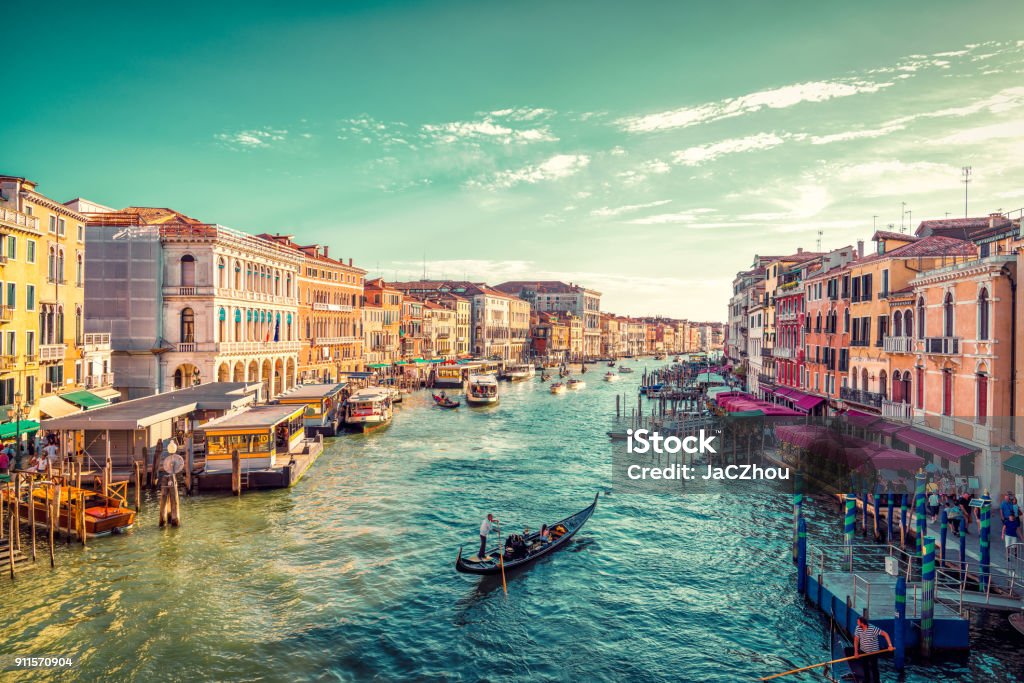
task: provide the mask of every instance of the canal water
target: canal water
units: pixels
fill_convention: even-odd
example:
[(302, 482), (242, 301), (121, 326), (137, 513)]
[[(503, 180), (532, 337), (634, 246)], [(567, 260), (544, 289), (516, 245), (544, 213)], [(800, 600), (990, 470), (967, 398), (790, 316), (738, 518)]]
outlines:
[[(586, 389), (554, 397), (539, 381), (502, 386), (500, 406), (449, 411), (433, 408), (425, 391), (407, 398), (386, 431), (329, 440), (327, 451), (293, 490), (229, 496), (206, 495), (184, 500), (182, 529), (156, 529), (153, 500), (145, 508), (139, 528), (127, 535), (60, 549), (55, 572), (44, 563), (14, 583), (1, 579), (0, 655), (59, 655), (77, 657), (76, 676), (86, 680), (385, 680), (742, 681), (829, 658), (823, 620), (795, 595), (790, 549), (791, 500), (782, 496), (616, 494), (612, 490), (607, 431), (618, 391), (634, 405), (640, 371), (618, 383), (601, 382), (604, 367), (593, 366), (586, 375)], [(601, 491), (597, 512), (568, 548), (509, 578), (507, 598), (498, 580), (460, 575), (452, 568), (460, 543), (475, 552), (478, 525), (486, 511), (499, 515), (505, 530), (551, 522), (587, 505)], [(913, 665), (905, 680), (1016, 680), (1024, 670), (1023, 639), (997, 615), (973, 625), (974, 655), (925, 667)], [(807, 507), (812, 535), (837, 537), (839, 521), (831, 507)], [(67, 680), (66, 673), (48, 672), (37, 677)]]

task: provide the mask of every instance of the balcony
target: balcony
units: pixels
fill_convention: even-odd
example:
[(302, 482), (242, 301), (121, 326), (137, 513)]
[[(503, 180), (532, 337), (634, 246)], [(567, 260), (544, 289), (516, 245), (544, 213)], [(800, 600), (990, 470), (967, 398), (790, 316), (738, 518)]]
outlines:
[(793, 312), (780, 312), (777, 316), (779, 322), (787, 322), (796, 320), (797, 316), (797, 312)]
[(162, 291), (163, 297), (173, 297), (182, 296), (186, 297), (207, 296), (213, 296), (216, 290), (211, 286), (163, 286)]
[(4, 355), (0, 355), (0, 372), (10, 370), (14, 368), (16, 364), (16, 356), (8, 354)]
[(110, 351), (111, 337), (110, 333), (88, 333), (84, 335), (83, 349), (84, 353)]
[(840, 397), (845, 401), (856, 403), (867, 406), (871, 406), (876, 408), (880, 408), (884, 397), (880, 393), (854, 389), (846, 387), (840, 387)]
[(7, 305), (2, 305), (0, 308), (0, 323), (6, 323), (10, 322), (13, 318), (14, 311), (12, 307)]
[(113, 386), (114, 377), (113, 373), (103, 373), (98, 375), (90, 375), (85, 378), (85, 387), (89, 389)]
[(48, 284), (53, 284), (62, 285), (66, 284), (66, 279), (62, 276), (56, 276), (48, 275), (47, 280)]
[(276, 341), (266, 342), (246, 341), (244, 342), (219, 342), (215, 344), (216, 352), (220, 354), (265, 354), (298, 352), (306, 343), (299, 341)]
[(193, 342), (183, 342), (174, 344), (174, 351), (182, 353), (192, 353), (196, 352), (197, 348), (197, 344)]
[(757, 373), (758, 381), (760, 385), (775, 385), (775, 380), (774, 376), (769, 374), (763, 373)]
[(912, 417), (912, 405), (908, 402), (894, 402), (887, 399), (882, 399), (881, 408), (883, 417), (905, 420)]
[(795, 355), (792, 349), (779, 347), (774, 347), (772, 350), (772, 355), (774, 358), (785, 359), (792, 359)]
[(0, 223), (37, 232), (39, 231), (39, 218), (7, 208), (0, 208)]
[(901, 354), (910, 354), (914, 353), (914, 338), (907, 336), (886, 336), (883, 340), (883, 349), (886, 353)]
[(338, 344), (344, 344), (355, 343), (362, 340), (361, 338), (352, 336), (342, 337), (322, 337), (314, 338), (313, 343), (314, 346), (322, 346)]
[(870, 347), (871, 345), (870, 340), (865, 340), (862, 339), (858, 340), (851, 340), (849, 345), (852, 347)]
[(768, 348), (762, 347), (760, 351), (761, 357), (765, 358), (769, 358), (773, 357), (773, 348)]
[(39, 361), (44, 363), (51, 362), (63, 362), (66, 356), (67, 344), (41, 344), (39, 347)]
[(312, 309), (318, 311), (347, 312), (351, 312), (355, 310), (353, 306), (340, 304), (316, 302), (312, 304)]
[(925, 354), (940, 355), (959, 355), (959, 345), (960, 339), (956, 337), (930, 337), (924, 339), (923, 350)]

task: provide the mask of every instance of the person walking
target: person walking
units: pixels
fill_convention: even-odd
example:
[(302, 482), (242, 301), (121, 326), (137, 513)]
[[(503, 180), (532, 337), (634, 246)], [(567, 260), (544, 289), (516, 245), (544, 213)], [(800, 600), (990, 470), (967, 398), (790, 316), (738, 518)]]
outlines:
[(1010, 559), (1009, 554), (1011, 545), (1018, 543), (1018, 533), (1020, 526), (1019, 520), (1011, 513), (1007, 518), (1003, 520), (1003, 527), (1001, 533), (1004, 542), (1006, 557), (1008, 563)]
[(500, 524), (500, 521), (491, 513), (488, 514), (481, 524), (479, 532), (480, 536), (480, 549), (478, 555), (479, 560), (484, 560), (486, 556), (486, 546), (488, 537), (495, 525)]
[(880, 676), (878, 666), (878, 653), (880, 652), (879, 637), (883, 637), (887, 644), (887, 650), (892, 650), (892, 643), (888, 633), (870, 624), (862, 614), (858, 618), (858, 622), (854, 637), (854, 655), (858, 656), (862, 654), (867, 655), (860, 660), (864, 665), (865, 677), (863, 683), (880, 683)]

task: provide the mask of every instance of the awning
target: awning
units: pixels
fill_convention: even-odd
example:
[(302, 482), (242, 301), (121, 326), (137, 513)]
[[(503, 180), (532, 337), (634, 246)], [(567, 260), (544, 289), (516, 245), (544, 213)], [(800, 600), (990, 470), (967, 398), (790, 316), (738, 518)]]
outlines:
[(775, 390), (775, 394), (784, 398), (790, 399), (794, 393), (793, 389), (782, 387), (777, 387)]
[(90, 392), (91, 391), (80, 390), (65, 393), (60, 395), (61, 398), (87, 410), (93, 408), (108, 405), (109, 401)]
[(889, 469), (902, 470), (910, 472), (915, 472), (924, 465), (924, 458), (907, 452), (893, 449), (886, 448), (871, 454), (871, 461), (874, 466), (879, 469)]
[(376, 363), (374, 364), (370, 364), (366, 367), (376, 369), (391, 367), (389, 363)]
[(73, 405), (57, 396), (45, 396), (40, 399), (39, 404), (40, 412), (52, 418), (62, 417), (79, 412), (81, 409), (77, 406)]
[(907, 427), (896, 432), (896, 436), (905, 442), (927, 451), (933, 454), (951, 461), (957, 461), (961, 458), (976, 451), (976, 448), (970, 448), (962, 445), (927, 433), (911, 427)]
[(0, 439), (4, 439), (15, 438), (18, 433), (23, 434), (35, 432), (39, 429), (39, 423), (31, 420), (23, 420), (19, 423), (13, 422), (8, 422), (0, 425)]
[(905, 428), (905, 425), (888, 422), (884, 420), (879, 420), (870, 425), (871, 430), (879, 433), (892, 436), (896, 434), (901, 430)]
[(809, 411), (813, 409), (825, 401), (823, 397), (806, 394), (796, 401), (796, 407), (802, 410)]
[(867, 413), (851, 409), (846, 411), (845, 416), (847, 423), (860, 428), (867, 428), (880, 420), (880, 416)]
[(1018, 454), (1014, 454), (1003, 463), (1003, 468), (1007, 471), (1020, 476), (1024, 476), (1024, 455)]
[(97, 396), (107, 399), (120, 398), (121, 392), (117, 390), (110, 387), (106, 387), (93, 390), (90, 391)]

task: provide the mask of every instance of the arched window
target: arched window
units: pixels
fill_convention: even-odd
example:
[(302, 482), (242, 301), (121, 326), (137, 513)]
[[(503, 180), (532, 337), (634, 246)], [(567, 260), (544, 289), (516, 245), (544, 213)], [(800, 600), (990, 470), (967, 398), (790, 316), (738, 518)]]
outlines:
[(913, 313), (911, 309), (906, 309), (903, 314), (904, 322), (904, 333), (906, 337), (913, 337)]
[[(902, 328), (902, 313), (898, 311), (893, 314), (893, 337), (903, 337)], [(895, 374), (894, 376), (894, 382), (895, 380)]]
[(234, 290), (242, 290), (242, 266), (238, 261), (234, 261)]
[(225, 308), (220, 308), (218, 316), (218, 330), (217, 341), (225, 341), (227, 330), (227, 313)]
[(221, 288), (227, 288), (227, 271), (225, 258), (221, 257), (218, 262), (218, 286)]
[(858, 369), (854, 367), (851, 373), (851, 382), (853, 391), (858, 389), (859, 372)]
[(180, 315), (180, 341), (183, 343), (195, 343), (195, 318), (193, 309), (189, 308), (184, 308)]
[(184, 388), (184, 379), (182, 370), (179, 368), (175, 370), (173, 377), (174, 379), (174, 389), (180, 389)]
[(984, 372), (979, 372), (976, 376), (976, 389), (977, 393), (976, 406), (977, 423), (984, 425), (987, 421), (988, 395), (988, 377)]
[(56, 280), (56, 250), (54, 247), (50, 247), (48, 254), (48, 279), (52, 282)]
[(851, 314), (848, 308), (844, 312), (844, 332), (849, 332), (850, 330)]
[(879, 388), (878, 392), (883, 398), (887, 398), (887, 375), (886, 371), (882, 370), (879, 374)]
[(75, 313), (75, 337), (77, 345), (81, 346), (83, 341), (83, 318), (81, 306), (76, 306)]
[(917, 335), (918, 339), (924, 339), (925, 337), (926, 322), (925, 315), (925, 302), (923, 297), (919, 297), (917, 305)]
[(989, 338), (989, 326), (990, 304), (987, 288), (982, 288), (978, 298), (978, 339), (986, 342)]
[(84, 282), (84, 271), (83, 256), (80, 251), (76, 253), (76, 275), (75, 284), (78, 286), (83, 286)]
[(57, 262), (56, 281), (59, 283), (63, 283), (65, 279), (65, 253), (63, 249), (58, 249)]
[(867, 368), (863, 368), (861, 372), (862, 388), (865, 392), (869, 390), (869, 374)]
[(952, 369), (947, 368), (942, 371), (942, 384), (943, 388), (942, 403), (942, 414), (948, 416), (952, 414), (952, 395), (953, 373)]
[(193, 256), (186, 254), (180, 258), (180, 286), (185, 287), (191, 287), (195, 286), (195, 270), (196, 264)]
[(947, 337), (954, 337), (954, 322), (953, 318), (954, 310), (954, 305), (952, 293), (947, 292), (943, 305), (943, 334)]

